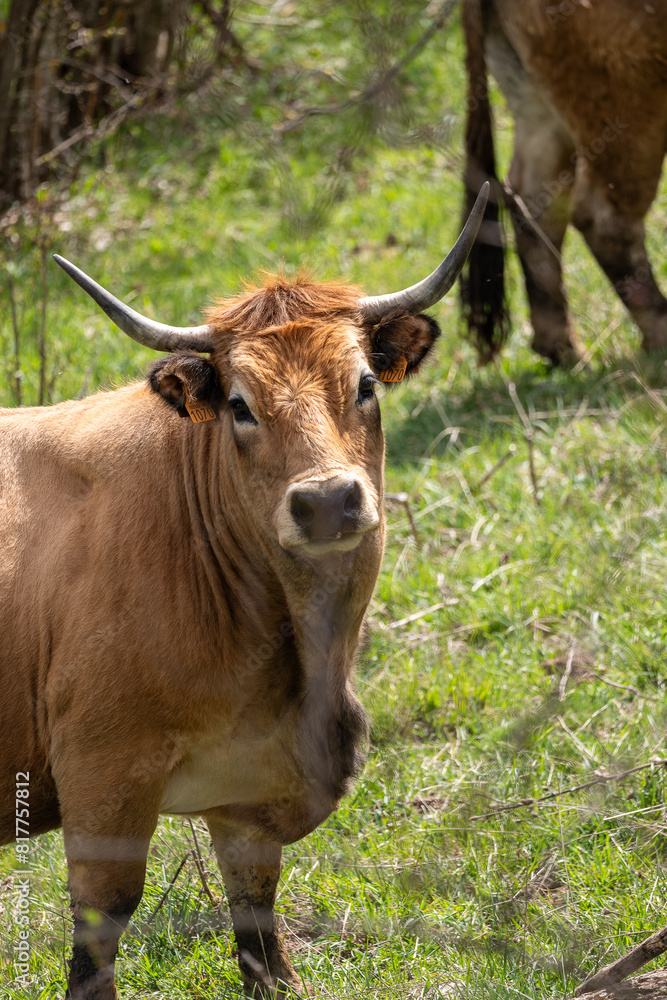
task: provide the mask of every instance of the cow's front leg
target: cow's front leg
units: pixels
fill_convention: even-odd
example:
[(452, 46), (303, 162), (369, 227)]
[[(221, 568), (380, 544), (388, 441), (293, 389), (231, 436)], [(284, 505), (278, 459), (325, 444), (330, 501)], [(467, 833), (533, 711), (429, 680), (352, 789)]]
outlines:
[(139, 862), (121, 862), (102, 866), (98, 863), (77, 862), (70, 865), (69, 883), (74, 924), (74, 940), (66, 1000), (114, 1000), (117, 996), (114, 979), (114, 966), (120, 938), (141, 898), (145, 872), (145, 859), (148, 849), (147, 842), (142, 848), (143, 860)]
[(238, 960), (246, 991), (251, 996), (274, 997), (300, 988), (301, 983), (293, 969), (287, 952), (277, 931), (274, 908), (277, 885), (280, 873), (282, 848), (279, 844), (259, 839), (254, 832), (247, 832), (209, 814), (206, 819), (225, 886), (238, 950)]
[(107, 785), (100, 779), (94, 788), (86, 787), (86, 776), (81, 774), (78, 795), (71, 797), (66, 793), (61, 801), (74, 933), (66, 1000), (116, 1000), (117, 995), (114, 980), (114, 966), (119, 940), (142, 896), (150, 838), (157, 824), (159, 797), (143, 787), (131, 783)]

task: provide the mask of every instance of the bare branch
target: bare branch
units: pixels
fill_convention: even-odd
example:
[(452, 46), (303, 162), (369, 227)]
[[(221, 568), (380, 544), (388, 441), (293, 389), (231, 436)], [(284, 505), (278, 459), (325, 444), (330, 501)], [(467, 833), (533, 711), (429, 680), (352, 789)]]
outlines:
[(430, 25), (398, 61), (376, 80), (371, 83), (358, 95), (337, 103), (306, 108), (298, 117), (283, 124), (278, 131), (284, 133), (300, 128), (308, 118), (315, 115), (334, 115), (349, 109), (369, 102), (389, 87), (404, 68), (421, 52), (436, 33), (443, 28), (457, 4), (457, 0), (445, 0), (439, 12)]
[(575, 990), (575, 996), (602, 990), (609, 990), (642, 966), (667, 951), (667, 926), (642, 942), (621, 958), (605, 967), (578, 986)]
[(500, 806), (485, 813), (470, 817), (471, 821), (483, 820), (494, 816), (498, 814), (524, 808), (531, 808), (537, 804), (575, 793), (600, 784), (622, 781), (629, 776), (652, 767), (667, 767), (667, 759), (657, 759), (614, 775), (598, 775), (594, 778), (584, 783), (565, 789), (552, 792), (536, 798), (527, 797), (517, 802)]

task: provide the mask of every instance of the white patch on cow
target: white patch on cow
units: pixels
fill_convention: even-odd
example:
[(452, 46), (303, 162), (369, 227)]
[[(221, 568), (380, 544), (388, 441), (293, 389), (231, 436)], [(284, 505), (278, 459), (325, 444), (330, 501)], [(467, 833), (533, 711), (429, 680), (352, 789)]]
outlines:
[(291, 748), (298, 731), (292, 712), (288, 712), (275, 727), (264, 733), (253, 732), (250, 723), (247, 727), (223, 729), (199, 738), (170, 776), (167, 782), (160, 807), (160, 813), (182, 814), (195, 813), (230, 804), (254, 805), (259, 806), (278, 797), (303, 782), (295, 756)]

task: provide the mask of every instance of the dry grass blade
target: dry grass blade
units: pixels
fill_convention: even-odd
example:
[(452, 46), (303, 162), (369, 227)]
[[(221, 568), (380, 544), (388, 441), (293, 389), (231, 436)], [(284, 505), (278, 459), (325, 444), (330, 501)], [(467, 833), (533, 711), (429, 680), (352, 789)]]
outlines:
[(453, 598), (446, 601), (437, 603), (419, 612), (414, 613), (401, 619), (383, 626), (386, 630), (398, 628), (410, 623), (421, 619), (431, 614), (448, 606), (452, 606), (459, 603), (459, 599)]
[(506, 452), (501, 457), (481, 478), (475, 489), (477, 493), (496, 473), (508, 460), (516, 454), (516, 444), (511, 444)]
[(567, 683), (571, 673), (575, 651), (574, 646), (572, 646), (568, 655), (565, 669), (561, 678), (560, 679), (558, 691), (559, 701), (563, 701), (565, 697), (565, 691)]

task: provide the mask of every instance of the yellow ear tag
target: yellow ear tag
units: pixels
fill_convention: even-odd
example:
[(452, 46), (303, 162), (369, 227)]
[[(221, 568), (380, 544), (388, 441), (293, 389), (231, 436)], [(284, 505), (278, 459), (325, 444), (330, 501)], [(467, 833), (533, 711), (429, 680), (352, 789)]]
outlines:
[(194, 423), (201, 423), (216, 419), (216, 414), (212, 407), (206, 403), (200, 403), (194, 402), (187, 398), (185, 406), (191, 418)]
[(392, 383), (397, 383), (402, 381), (407, 371), (407, 361), (404, 357), (395, 367), (383, 371), (378, 374), (378, 379), (383, 382)]

